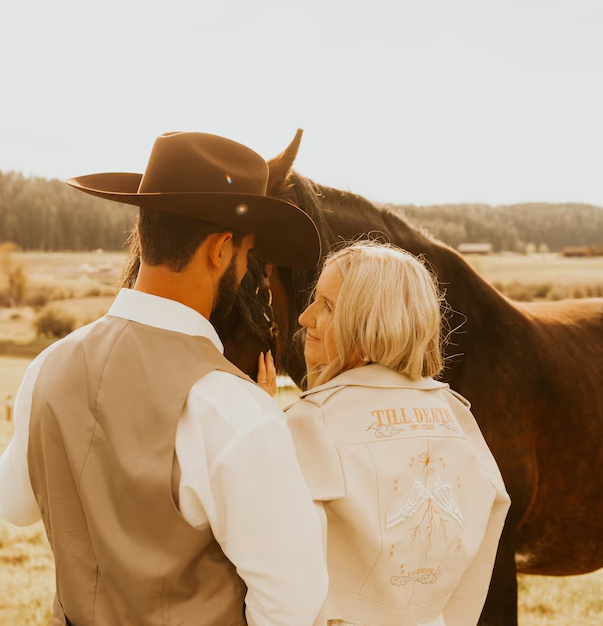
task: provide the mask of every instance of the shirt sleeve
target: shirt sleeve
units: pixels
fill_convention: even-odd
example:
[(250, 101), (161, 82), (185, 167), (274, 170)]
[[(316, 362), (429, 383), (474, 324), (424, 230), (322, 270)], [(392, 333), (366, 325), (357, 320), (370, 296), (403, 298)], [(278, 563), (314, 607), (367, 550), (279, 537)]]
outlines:
[(34, 524), (40, 520), (41, 516), (31, 484), (29, 474), (27, 456), (29, 437), (29, 428), (33, 390), (43, 360), (39, 356), (27, 369), (23, 380), (16, 397), (13, 417), (15, 429), (12, 440), (0, 458), (0, 516), (9, 522), (18, 526), (26, 526)]
[[(212, 372), (199, 381), (189, 393), (187, 409), (177, 432), (177, 453), (182, 470), (181, 495), (186, 495), (180, 510), (188, 520), (194, 519), (187, 511), (195, 511), (192, 500), (198, 498), (196, 518), (203, 523), (202, 507), (216, 539), (247, 585), (246, 612), (249, 626), (312, 626), (325, 600), (328, 584), (321, 523), (296, 459), (294, 446), (282, 412), (270, 397), (254, 385), (222, 372)], [(183, 437), (187, 439), (189, 453), (182, 444)], [(191, 472), (195, 463), (198, 471)], [(193, 445), (197, 451), (193, 459)]]
[(330, 501), (345, 498), (345, 481), (340, 456), (324, 421), (322, 409), (310, 402), (300, 400), (287, 409), (286, 415), (288, 424), (295, 446), (298, 461), (312, 497), (316, 501)]

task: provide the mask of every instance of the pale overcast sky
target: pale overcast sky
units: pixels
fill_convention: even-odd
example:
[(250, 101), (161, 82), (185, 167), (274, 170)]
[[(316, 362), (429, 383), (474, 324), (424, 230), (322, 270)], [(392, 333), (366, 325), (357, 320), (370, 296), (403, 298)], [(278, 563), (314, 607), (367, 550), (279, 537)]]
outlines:
[(154, 137), (169, 130), (195, 130), (220, 134), (245, 143), (268, 159), (283, 149), (299, 127), (306, 129), (296, 169), (319, 182), (360, 193), (374, 200), (407, 203), (465, 202), (580, 201), (603, 205), (603, 0), (161, 0), (104, 0), (100, 3), (83, 0), (2, 0), (0, 7), (0, 169), (62, 178), (99, 171), (143, 171)]

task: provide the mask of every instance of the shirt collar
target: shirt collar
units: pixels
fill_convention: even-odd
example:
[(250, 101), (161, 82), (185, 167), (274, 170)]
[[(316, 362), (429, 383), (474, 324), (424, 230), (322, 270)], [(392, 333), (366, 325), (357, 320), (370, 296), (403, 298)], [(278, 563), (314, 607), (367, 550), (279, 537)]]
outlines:
[(424, 378), (413, 380), (404, 374), (397, 372), (378, 363), (374, 363), (345, 371), (322, 385), (313, 388), (301, 394), (302, 398), (308, 395), (321, 392), (330, 389), (347, 386), (361, 386), (383, 388), (413, 388), (427, 390), (449, 388), (448, 384), (437, 381), (431, 378)]
[(124, 288), (120, 290), (107, 315), (125, 319), (149, 326), (193, 336), (201, 336), (210, 340), (223, 355), (224, 351), (223, 345), (216, 331), (210, 321), (193, 309), (176, 301), (142, 292)]

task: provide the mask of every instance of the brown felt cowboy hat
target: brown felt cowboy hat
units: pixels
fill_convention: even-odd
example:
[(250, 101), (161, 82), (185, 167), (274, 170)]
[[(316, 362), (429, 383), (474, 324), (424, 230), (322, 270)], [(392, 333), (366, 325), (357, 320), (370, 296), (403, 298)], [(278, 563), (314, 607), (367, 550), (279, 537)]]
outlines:
[(68, 179), (66, 183), (81, 191), (113, 201), (190, 217), (216, 224), (222, 227), (256, 235), (254, 254), (271, 263), (295, 269), (313, 268), (320, 260), (320, 240), (316, 226), (308, 215), (293, 204), (266, 195), (269, 172), (267, 163), (260, 155), (243, 145), (225, 138), (205, 133), (175, 132), (161, 135), (155, 142), (144, 174), (124, 173), (100, 173)]

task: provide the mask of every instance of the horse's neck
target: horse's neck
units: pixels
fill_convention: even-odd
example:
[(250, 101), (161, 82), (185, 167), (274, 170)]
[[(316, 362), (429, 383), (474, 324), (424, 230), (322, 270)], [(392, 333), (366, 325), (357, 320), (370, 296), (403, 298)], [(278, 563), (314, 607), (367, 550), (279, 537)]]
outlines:
[[(408, 224), (404, 219), (393, 212), (383, 211), (372, 205), (363, 203), (361, 214), (362, 229), (358, 232), (383, 232), (389, 241), (415, 255), (423, 257), (436, 273), (440, 285), (445, 292), (447, 302), (455, 313), (451, 324), (454, 328), (467, 319), (466, 327), (471, 327), (473, 336), (494, 341), (498, 332), (496, 320), (514, 318), (521, 315), (515, 307), (476, 273), (460, 255), (450, 248), (434, 240)], [(331, 230), (345, 237), (355, 237), (358, 233), (351, 231), (360, 226), (352, 220), (340, 220), (340, 210), (325, 214), (326, 219), (331, 222)], [(459, 335), (456, 343), (465, 343), (472, 340), (471, 336)], [(334, 218), (342, 223), (334, 223)]]

